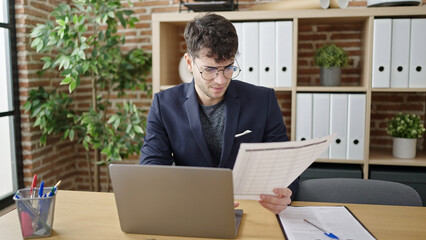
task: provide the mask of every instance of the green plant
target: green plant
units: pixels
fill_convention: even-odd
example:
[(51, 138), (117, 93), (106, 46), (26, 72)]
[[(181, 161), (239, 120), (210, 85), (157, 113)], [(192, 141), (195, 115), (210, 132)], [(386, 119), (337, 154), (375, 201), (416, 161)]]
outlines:
[(335, 66), (339, 67), (343, 67), (346, 66), (348, 62), (348, 58), (347, 54), (342, 48), (332, 44), (329, 45), (325, 45), (316, 50), (314, 57), (314, 61), (316, 65), (327, 68)]
[(387, 133), (393, 137), (404, 138), (418, 138), (422, 137), (425, 132), (424, 126), (419, 115), (404, 113), (399, 113), (391, 119), (387, 119)]
[[(55, 19), (44, 24), (39, 24), (31, 31), (32, 45), (38, 53), (43, 54), (42, 60), (44, 64), (40, 74), (48, 70), (58, 72), (60, 76), (60, 83), (51, 91), (47, 91), (42, 87), (30, 91), (28, 99), (24, 106), (25, 110), (31, 113), (31, 118), (35, 118), (34, 126), (41, 129), (40, 145), (45, 145), (49, 134), (60, 134), (62, 138), (82, 144), (87, 152), (87, 160), (90, 166), (88, 151), (94, 151), (94, 162), (98, 165), (120, 160), (140, 151), (145, 125), (144, 113), (125, 98), (127, 92), (138, 89), (150, 93), (146, 80), (151, 71), (151, 55), (139, 49), (134, 49), (125, 53), (120, 49), (125, 43), (125, 35), (118, 32), (119, 24), (124, 28), (133, 27), (137, 19), (131, 16), (133, 11), (122, 8), (120, 0), (73, 0), (72, 4), (60, 4), (52, 11), (50, 19)], [(75, 109), (74, 99), (77, 95), (71, 93), (78, 89), (82, 80), (90, 81), (91, 87), (90, 105), (88, 111), (79, 111)], [(113, 106), (110, 100), (113, 92), (118, 93), (114, 100), (117, 104)], [(61, 84), (67, 86), (68, 94), (62, 89)]]

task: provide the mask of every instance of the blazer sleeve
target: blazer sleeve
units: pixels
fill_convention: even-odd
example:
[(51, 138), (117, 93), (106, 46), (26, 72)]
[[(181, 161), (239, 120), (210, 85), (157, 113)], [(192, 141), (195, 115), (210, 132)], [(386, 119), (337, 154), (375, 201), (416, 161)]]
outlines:
[(151, 164), (154, 165), (172, 165), (173, 162), (172, 151), (167, 132), (162, 120), (160, 100), (159, 99), (158, 94), (155, 94), (152, 103), (147, 119), (147, 125), (146, 132), (143, 145), (141, 151), (140, 164), (147, 165)]

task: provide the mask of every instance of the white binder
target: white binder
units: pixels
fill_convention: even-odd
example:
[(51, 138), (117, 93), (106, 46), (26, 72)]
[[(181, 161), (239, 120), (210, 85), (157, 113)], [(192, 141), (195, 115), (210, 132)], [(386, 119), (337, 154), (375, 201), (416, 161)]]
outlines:
[(390, 88), (390, 77), (391, 55), (391, 47), (392, 25), (392, 19), (374, 19), (373, 44), (373, 56), (372, 79), (372, 88)]
[(391, 88), (408, 88), (409, 68), (410, 37), (410, 33), (411, 23), (410, 19), (392, 19), (392, 43), (391, 66)]
[(293, 34), (293, 21), (277, 21), (276, 24), (276, 53), (277, 51), (276, 58), (276, 87), (292, 87), (292, 68)]
[(243, 30), (243, 36), (242, 47), (243, 51), (242, 59), (243, 63), (242, 70), (244, 78), (243, 81), (256, 85), (260, 84), (259, 83), (259, 22), (242, 22)]
[(276, 55), (276, 36), (275, 22), (271, 21), (266, 22), (259, 22), (259, 57), (260, 55), (259, 64), (259, 85), (267, 87), (276, 87), (275, 73), (276, 65), (275, 61)]
[(296, 106), (297, 104), (296, 111), (297, 111), (296, 116), (296, 140), (298, 141), (303, 140), (307, 140), (312, 138), (312, 94), (310, 93), (298, 93), (296, 99)]
[(426, 88), (426, 19), (411, 19), (411, 27), (410, 60), (409, 83), (409, 88)]
[(347, 143), (347, 154), (346, 158), (353, 160), (363, 160), (364, 158), (365, 119), (366, 111), (365, 107), (366, 101), (366, 94), (348, 94), (348, 130), (347, 134), (348, 138)]
[(347, 134), (347, 120), (348, 114), (347, 110), (348, 94), (330, 94), (330, 133), (337, 133), (335, 140), (331, 143), (330, 148), (330, 152), (329, 157), (332, 159), (346, 159)]
[[(312, 138), (318, 138), (330, 135), (329, 134), (330, 116), (330, 94), (324, 93), (317, 93), (313, 95), (313, 107), (312, 134)], [(328, 149), (320, 155), (320, 158), (329, 158), (329, 149)]]
[[(237, 63), (233, 64), (240, 67), (240, 69), (243, 65), (242, 54), (243, 56), (242, 43), (242, 38), (243, 40), (242, 33), (242, 23), (240, 22), (235, 23), (235, 21), (233, 24), (236, 30), (238, 37), (238, 51), (235, 59)], [(242, 71), (241, 71), (239, 75), (236, 79), (244, 81), (244, 75)]]

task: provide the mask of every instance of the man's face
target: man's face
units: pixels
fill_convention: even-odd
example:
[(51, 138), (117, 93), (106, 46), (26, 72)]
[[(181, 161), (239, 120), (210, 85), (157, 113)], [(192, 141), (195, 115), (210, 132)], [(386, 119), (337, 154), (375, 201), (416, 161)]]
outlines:
[(195, 89), (197, 93), (198, 97), (200, 101), (203, 105), (213, 105), (218, 103), (222, 100), (232, 78), (227, 78), (223, 75), (223, 71), (219, 71), (217, 76), (210, 80), (206, 80), (202, 77), (206, 75), (205, 72), (203, 76), (200, 72), (212, 70), (212, 68), (216, 68), (219, 70), (223, 70), (225, 67), (232, 66), (234, 62), (234, 59), (225, 60), (225, 61), (217, 63), (214, 58), (210, 58), (206, 57), (207, 52), (205, 49), (201, 49), (199, 53), (199, 57), (195, 59), (187, 53), (185, 55), (185, 59), (188, 65), (188, 68), (193, 74), (195, 85)]

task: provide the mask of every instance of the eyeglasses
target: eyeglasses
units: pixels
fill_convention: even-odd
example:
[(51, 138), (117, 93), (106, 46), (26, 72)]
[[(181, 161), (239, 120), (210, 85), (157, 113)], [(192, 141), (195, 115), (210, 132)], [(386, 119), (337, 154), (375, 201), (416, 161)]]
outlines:
[(196, 63), (194, 58), (193, 57), (194, 60), (193, 61), (200, 73), (202, 78), (207, 81), (213, 80), (214, 79), (218, 76), (220, 71), (222, 71), (225, 78), (230, 79), (232, 79), (236, 77), (240, 74), (241, 70), (239, 67), (235, 66), (226, 66), (224, 69), (220, 70), (218, 68), (214, 67), (206, 67), (204, 70), (200, 71), (200, 69)]

